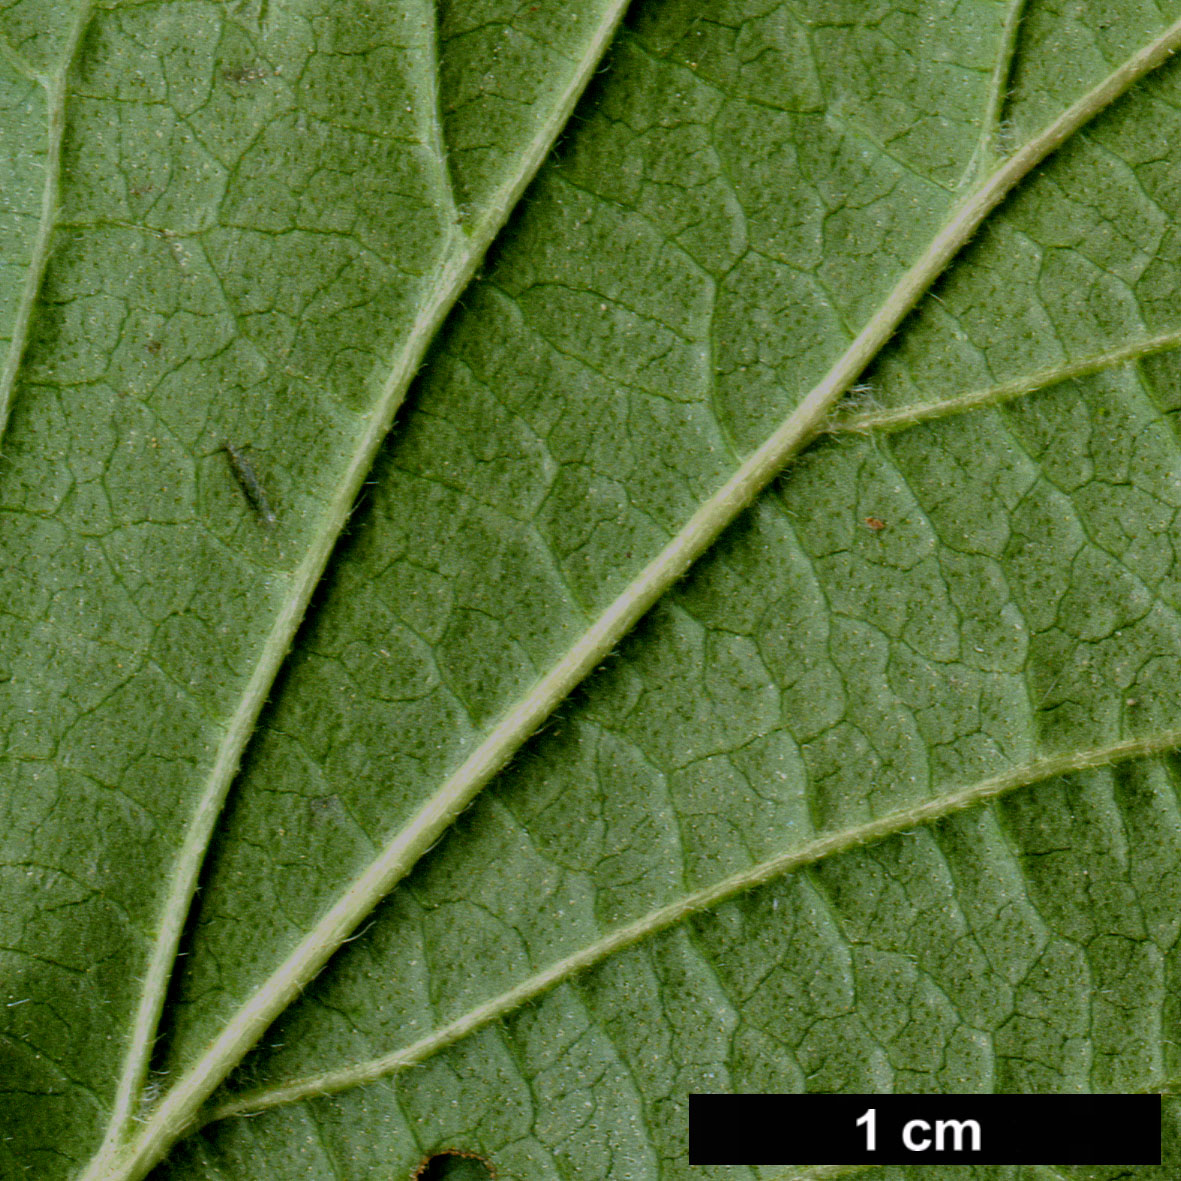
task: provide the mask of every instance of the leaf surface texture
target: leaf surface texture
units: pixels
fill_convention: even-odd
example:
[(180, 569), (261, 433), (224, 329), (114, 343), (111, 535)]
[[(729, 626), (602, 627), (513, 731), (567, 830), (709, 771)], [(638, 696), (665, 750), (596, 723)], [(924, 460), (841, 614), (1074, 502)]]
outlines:
[[(159, 1178), (398, 1178), (447, 1147), (481, 1154), (509, 1178), (686, 1178), (685, 1101), (691, 1090), (1158, 1091), (1175, 1079), (1181, 879), (1181, 644), (1178, 240), (1181, 73), (1160, 54), (1119, 94), (1102, 87), (1175, 34), (1176, 6), (970, 2), (634, 4), (621, 27), (611, 4), (44, 5), (2, 9), (5, 185), (0, 304), (11, 379), (1, 475), (0, 701), (5, 782), (1, 1167), (13, 1176), (132, 1178), (158, 1163)], [(705, 552), (640, 620), (586, 644), (713, 503)], [(1088, 107), (948, 249), (949, 264), (923, 262), (977, 193), (1081, 103)], [(307, 942), (405, 833), (407, 870), (354, 937), (364, 907), (308, 951)], [(786, 420), (804, 422), (791, 464), (747, 507), (717, 499)], [(505, 726), (585, 647), (589, 678), (572, 675), (539, 735)], [(279, 520), (269, 531), (235, 482), (223, 445), (242, 446)], [(209, 1051), (262, 998), (279, 1008), (216, 1058)], [(888, 314), (898, 321), (849, 369), (862, 334)], [(963, 1172), (1025, 1181), (1044, 1169)]]

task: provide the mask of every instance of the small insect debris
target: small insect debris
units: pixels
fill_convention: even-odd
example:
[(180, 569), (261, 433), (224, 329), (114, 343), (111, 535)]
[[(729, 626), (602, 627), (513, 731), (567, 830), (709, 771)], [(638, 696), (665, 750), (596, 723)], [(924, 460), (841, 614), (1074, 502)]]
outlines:
[(277, 518), (269, 503), (262, 485), (248, 460), (242, 451), (229, 442), (225, 442), (222, 447), (228, 458), (233, 474), (245, 496), (252, 505), (267, 528), (273, 528), (277, 523)]
[(869, 516), (864, 519), (864, 524), (873, 532), (880, 532), (887, 528), (887, 522), (876, 516)]

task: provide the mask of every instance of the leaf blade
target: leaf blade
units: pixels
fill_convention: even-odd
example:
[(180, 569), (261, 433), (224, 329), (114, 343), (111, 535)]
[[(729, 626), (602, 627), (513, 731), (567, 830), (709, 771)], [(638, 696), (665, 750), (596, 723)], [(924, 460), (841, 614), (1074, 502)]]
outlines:
[[(261, 606), (264, 617), (268, 609), (274, 613), (257, 630), (262, 633), (258, 649), (244, 681), (233, 687), (225, 699), (216, 704), (223, 707), (228, 700), (230, 706), (225, 717), (217, 716), (212, 729), (219, 730), (211, 750), (202, 750), (193, 760), (198, 762), (207, 757), (208, 761), (200, 778), (202, 787), (193, 803), (193, 811), (186, 819), (185, 836), (177, 855), (169, 867), (168, 876), (169, 886), (157, 917), (159, 925), (154, 934), (154, 948), (146, 966), (143, 987), (138, 996), (136, 1012), (122, 1066), (119, 1071), (120, 1079), (113, 1101), (113, 1107), (108, 1126), (108, 1135), (98, 1157), (100, 1162), (107, 1153), (118, 1151), (118, 1143), (137, 1116), (135, 1108), (144, 1083), (159, 1016), (164, 1003), (167, 985), (183, 923), (189, 907), (197, 876), (209, 838), (217, 822), (225, 795), (236, 768), (243, 744), (253, 729), (258, 712), (266, 699), (270, 684), (283, 658), (323, 567), (331, 551), (336, 534), (345, 523), (372, 457), (388, 428), (394, 412), (436, 328), (446, 314), (450, 304), (466, 284), (471, 274), (478, 266), (483, 253), (531, 178), (533, 172), (549, 150), (553, 138), (565, 121), (567, 111), (592, 71), (597, 60), (597, 54), (602, 52), (609, 40), (611, 28), (623, 8), (620, 4), (604, 6), (603, 14), (589, 14), (578, 18), (579, 23), (572, 36), (576, 51), (563, 60), (567, 72), (556, 72), (552, 78), (544, 79), (538, 90), (538, 101), (531, 111), (526, 136), (518, 154), (510, 157), (507, 153), (500, 161), (497, 168), (486, 168), (479, 176), (483, 189), (473, 193), (474, 200), (462, 229), (445, 219), (432, 228), (441, 230), (445, 245), (442, 252), (443, 264), (417, 305), (410, 308), (410, 320), (405, 333), (388, 364), (379, 389), (365, 408), (364, 425), (361, 430), (352, 432), (353, 436), (335, 459), (338, 470), (333, 475), (326, 505), (320, 505), (315, 526), (312, 530), (304, 530), (304, 540), (311, 541), (300, 554), (298, 543), (293, 543), (285, 556), (279, 559), (278, 566), (288, 565), (281, 579), (268, 578), (267, 591), (273, 590), (277, 582), (283, 582), (281, 593), (267, 596), (272, 600)], [(37, 239), (15, 314), (16, 342), (8, 352), (4, 376), (5, 408), (7, 409), (7, 393), (16, 393), (18, 376), (21, 384), (20, 394), (32, 406), (42, 392), (36, 389), (35, 378), (30, 382), (30, 371), (40, 374), (43, 382), (47, 375), (53, 375), (53, 382), (62, 381), (68, 386), (71, 378), (55, 375), (52, 365), (54, 341), (38, 341), (30, 362), (22, 368), (25, 351), (22, 338), (25, 331), (34, 321), (34, 311), (43, 312), (46, 304), (51, 304), (59, 297), (52, 283), (48, 297), (41, 291), (43, 275), (50, 257), (51, 244), (61, 257), (68, 253), (65, 248), (85, 239), (87, 235), (100, 236), (108, 232), (115, 236), (133, 240), (137, 236), (150, 242), (154, 239), (173, 255), (177, 269), (183, 272), (191, 269), (192, 256), (180, 240), (185, 231), (193, 232), (194, 225), (183, 225), (175, 230), (170, 220), (178, 215), (178, 206), (183, 206), (185, 192), (182, 181), (179, 193), (173, 191), (170, 206), (168, 197), (148, 204), (152, 210), (145, 219), (149, 223), (146, 228), (118, 215), (123, 212), (120, 208), (113, 215), (99, 200), (97, 209), (88, 205), (85, 181), (79, 181), (79, 175), (85, 177), (86, 169), (79, 167), (79, 155), (84, 155), (88, 148), (80, 143), (81, 135), (76, 127), (70, 131), (71, 138), (66, 142), (67, 131), (61, 113), (64, 109), (69, 69), (64, 68), (57, 72), (58, 81), (54, 93), (57, 103), (51, 104), (49, 164), (45, 170), (50, 183), (46, 184), (43, 205), (43, 225)], [(252, 30), (231, 18), (227, 22), (230, 31), (227, 35), (231, 54), (257, 52), (270, 54), (272, 61), (262, 65), (259, 58), (244, 64), (232, 61), (221, 70), (219, 77), (212, 67), (211, 55), (199, 48), (195, 54), (196, 62), (185, 58), (189, 46), (181, 48), (179, 62), (176, 43), (161, 50), (159, 62), (146, 72), (151, 81), (158, 81), (161, 70), (166, 68), (174, 71), (168, 81), (175, 89), (174, 95), (183, 117), (205, 119), (196, 137), (183, 138), (183, 143), (193, 143), (193, 138), (204, 139), (204, 146), (231, 159), (236, 150), (241, 151), (241, 144), (233, 142), (236, 135), (240, 140), (244, 129), (241, 122), (236, 123), (232, 117), (218, 123), (215, 117), (212, 123), (205, 117), (208, 112), (199, 105), (185, 107), (186, 102), (191, 102), (191, 95), (185, 93), (186, 85), (192, 90), (193, 74), (196, 73), (196, 89), (215, 90), (219, 86), (235, 95), (242, 90), (255, 89), (255, 100), (261, 85), (263, 106), (267, 103), (265, 91), (270, 81), (281, 77), (286, 53), (294, 48), (297, 58), (301, 49), (298, 36), (291, 38), (292, 24), (288, 18), (273, 13), (267, 18), (264, 5)], [(120, 51), (126, 54), (128, 43), (133, 43), (137, 35), (143, 34), (142, 41), (151, 42), (155, 30), (146, 31), (135, 27), (138, 16), (104, 12), (96, 32), (88, 33), (90, 11), (82, 7), (71, 26), (72, 30), (65, 40), (64, 59), (71, 64), (85, 33), (90, 39), (83, 62), (76, 72), (80, 77), (72, 78), (71, 101), (76, 107), (86, 107), (87, 103), (107, 97), (103, 88), (112, 86), (110, 71), (104, 76), (96, 62), (102, 62), (104, 48), (102, 40), (105, 36), (117, 45), (116, 59)], [(332, 70), (339, 72), (342, 63), (348, 63), (350, 69), (354, 68), (359, 48), (362, 54), (367, 54), (366, 63), (376, 65), (379, 73), (385, 71), (384, 82), (397, 73), (397, 66), (391, 70), (388, 57), (383, 58), (382, 34), (378, 33), (375, 44), (347, 47), (345, 55), (326, 54), (316, 62), (302, 80), (301, 98), (308, 110), (315, 110), (316, 103), (321, 101), (323, 96), (317, 92), (316, 86), (335, 85)], [(334, 128), (326, 133), (329, 140), (338, 133), (346, 142), (346, 150), (352, 148), (352, 156), (356, 156), (355, 145), (347, 141), (354, 131), (364, 131), (372, 121), (368, 111), (348, 111), (349, 103), (356, 103), (357, 95), (353, 94), (342, 104), (336, 103), (334, 109), (336, 114), (355, 115), (356, 128)], [(159, 37), (166, 42), (170, 36), (180, 32), (179, 42), (182, 46), (191, 30), (182, 26), (195, 14), (199, 24), (201, 15), (197, 6), (191, 6), (186, 10), (174, 9), (160, 27), (164, 30)], [(336, 29), (327, 26), (327, 40), (330, 44), (335, 36), (338, 48), (351, 37), (356, 37), (358, 29), (354, 13), (351, 17), (344, 13)], [(59, 168), (64, 168), (68, 174), (70, 185), (64, 211), (58, 211), (54, 184)], [(11, 25), (25, 37), (29, 44), (36, 45), (44, 30), (31, 31), (23, 13), (10, 19)], [(241, 203), (235, 210), (231, 202), (230, 211), (226, 214), (228, 222), (226, 238), (232, 242), (235, 233), (243, 224), (243, 212)], [(133, 205), (144, 205), (144, 198), (159, 192), (157, 186), (147, 185), (140, 187), (125, 186)], [(28, 445), (29, 434), (26, 430), (17, 442), (29, 455), (23, 461), (31, 467), (35, 464), (36, 445)], [(126, 644), (126, 649), (137, 659), (142, 659), (142, 638), (132, 634)], [(432, 109), (425, 114), (427, 124), (438, 125), (437, 95), (432, 94), (428, 104)], [(202, 194), (201, 187), (205, 178), (198, 175), (195, 181), (198, 201), (203, 197), (216, 203), (220, 195), (215, 189), (211, 197), (208, 191)], [(423, 248), (422, 243), (430, 238), (430, 227), (424, 224), (415, 231), (418, 238), (417, 246), (420, 254)], [(406, 19), (414, 14), (407, 11), (400, 13), (401, 31), (409, 34), (409, 40), (414, 41), (414, 34)], [(153, 357), (162, 355), (161, 342), (150, 338), (144, 350)], [(17, 642), (52, 648), (52, 643), (45, 645), (46, 636), (42, 635), (31, 640), (23, 638)], [(200, 568), (201, 562), (190, 554), (180, 564), (195, 570)], [(250, 139), (259, 124), (250, 125), (249, 120), (254, 113), (248, 107), (245, 131)], [(235, 247), (232, 243), (226, 260), (227, 273), (233, 273)], [(414, 172), (412, 166), (403, 169), (402, 183), (411, 188), (413, 179), (404, 174)], [(135, 589), (142, 592), (144, 579), (138, 566), (134, 571), (133, 579), (141, 584)], [(233, 294), (250, 299), (249, 275), (245, 284), (246, 292), (240, 288)], [(27, 783), (34, 784), (40, 773), (33, 770), (24, 776)], [(137, 141), (133, 132), (131, 155), (144, 143), (142, 139)], [(285, 372), (300, 381), (301, 376), (294, 367), (288, 366)], [(19, 565), (20, 547), (18, 543), (12, 547), (12, 555)], [(198, 722), (199, 727), (207, 725), (216, 716), (212, 713)], [(136, 81), (142, 82), (145, 75), (142, 71), (129, 86), (135, 92)], [(362, 223), (362, 232), (370, 235), (375, 227)], [(107, 588), (92, 590), (100, 602)], [(437, 154), (442, 142), (437, 133), (434, 137), (434, 146)], [(169, 707), (157, 704), (156, 712), (167, 715)], [(115, 86), (128, 85), (121, 76), (116, 74)], [(213, 375), (207, 371), (202, 375), (207, 383), (211, 376), (216, 378), (216, 360)], [(258, 140), (245, 149), (247, 156), (251, 150), (258, 151)], [(326, 57), (329, 68), (326, 73), (321, 67), (317, 78), (317, 66), (324, 64)], [(179, 515), (184, 533), (187, 523), (183, 510)], [(226, 610), (224, 602), (213, 607), (213, 613)], [(206, 173), (217, 172), (218, 165), (214, 164), (205, 168)], [(330, 330), (321, 343), (330, 344), (333, 338)], [(202, 30), (190, 44), (201, 45)], [(294, 129), (302, 133), (307, 131), (307, 122)], [(585, 45), (579, 43), (578, 36), (586, 31)], [(289, 504), (289, 522), (295, 514), (294, 506)], [(133, 714), (138, 713), (137, 703), (133, 699), (131, 703)], [(411, 114), (410, 124), (415, 120), (411, 105), (405, 108)], [(182, 224), (187, 211), (181, 208), (179, 214)], [(11, 487), (6, 491), (12, 508), (12, 491)], [(131, 110), (131, 103), (140, 96), (136, 93), (126, 107)], [(294, 562), (284, 561), (294, 550)], [(54, 784), (50, 783), (48, 793), (51, 798), (54, 791)], [(62, 287), (60, 277), (55, 277), (56, 288)], [(117, 190), (125, 188), (121, 183), (111, 186)], [(130, 252), (134, 255), (140, 248), (135, 244)], [(191, 491), (191, 486), (186, 489), (182, 480), (182, 493)], [(364, 287), (366, 276), (360, 277), (360, 286)], [(118, 206), (118, 199), (113, 199), (108, 204)], [(203, 227), (197, 226), (197, 232), (209, 228), (208, 224)], [(577, 49), (585, 50), (583, 57), (578, 56)], [(179, 760), (182, 769), (185, 761), (183, 754)], [(29, 840), (38, 840), (34, 830)], [(168, 357), (169, 362), (176, 364), (176, 357)], [(109, 168), (109, 161), (107, 171), (117, 173), (117, 168)], [(209, 219), (215, 224), (218, 219), (216, 215)], [(92, 367), (96, 358), (88, 358)], [(149, 508), (147, 516), (153, 516), (153, 510)], [(433, 32), (429, 19), (426, 26)], [(173, 718), (170, 723), (175, 726), (177, 721)], [(51, 318), (41, 315), (42, 321)], [(223, 635), (229, 627), (222, 627)], [(179, 750), (179, 742), (172, 750)], [(355, 175), (356, 166), (350, 166)], [(132, 52), (133, 60), (138, 48)], [(288, 354), (292, 351), (288, 341)], [(271, 66), (277, 57), (278, 64)], [(430, 171), (429, 161), (425, 170)], [(247, 13), (247, 25), (251, 18)], [(314, 251), (308, 252), (314, 259)], [(110, 995), (103, 1003), (109, 1003)], [(134, 159), (133, 164), (142, 163)], [(117, 576), (112, 582), (118, 583)], [(67, 158), (63, 165), (63, 156)]]
[[(1019, 426), (1019, 430), (1014, 430), (1014, 437), (1016, 437), (1019, 449), (1024, 448), (1031, 451), (1031, 458), (1036, 458), (1038, 462), (1042, 462), (1044, 457), (1041, 453), (1044, 449), (1044, 441), (1046, 433), (1049, 428), (1042, 422), (1038, 422), (1036, 415), (1027, 415), (1023, 412), (1018, 415), (1012, 417), (1012, 422), (1009, 424), (1009, 419), (1005, 419), (1005, 422), (1012, 426)], [(1051, 666), (1051, 672), (1047, 675), (1040, 687), (1035, 686), (1038, 692), (1043, 692), (1042, 700), (1043, 704), (1053, 697), (1059, 705), (1065, 705), (1068, 694), (1064, 697), (1062, 693), (1056, 691), (1057, 679), (1063, 677), (1066, 673), (1070, 672), (1068, 667), (1069, 661), (1054, 668), (1052, 664), (1052, 656), (1049, 660), (1044, 657), (1039, 657), (1043, 668), (1047, 665)], [(868, 527), (873, 529), (874, 533), (878, 533), (882, 529), (886, 529), (890, 530), (885, 537), (881, 539), (883, 546), (887, 553), (896, 555), (902, 552), (898, 547), (889, 545), (895, 541), (894, 529), (898, 527), (895, 522), (887, 522), (883, 521), (878, 524)], [(742, 664), (739, 651), (740, 645), (736, 646), (732, 644), (728, 649), (725, 645), (719, 644), (715, 653), (716, 657), (722, 658), (724, 664), (727, 659), (731, 665)], [(1143, 558), (1132, 555), (1123, 564), (1129, 566), (1129, 573), (1136, 573), (1136, 570), (1142, 570), (1144, 567)], [(1135, 588), (1121, 587), (1120, 591), (1115, 595), (1115, 599), (1119, 599), (1122, 594), (1129, 602), (1136, 599), (1137, 594), (1144, 590), (1142, 586), (1139, 591)], [(1049, 461), (1046, 461), (1046, 468), (1051, 474), (1051, 479), (1062, 479), (1063, 473), (1060, 469), (1070, 465), (1058, 463), (1057, 467), (1049, 463)], [(899, 149), (891, 149), (896, 158), (900, 161), (907, 158), (908, 152), (918, 151), (913, 144)], [(1101, 621), (1093, 610), (1088, 608), (1083, 613), (1092, 616), (1083, 626), (1099, 625)], [(1123, 549), (1115, 545), (1116, 552), (1115, 559), (1115, 566), (1120, 567), (1124, 554)], [(1127, 603), (1116, 603), (1104, 603), (1104, 610), (1113, 611), (1118, 607), (1127, 606)], [(1150, 577), (1148, 580), (1149, 592), (1149, 599), (1152, 593), (1160, 593), (1156, 588), (1156, 583)], [(1061, 405), (1062, 399), (1058, 397), (1057, 402), (1053, 402), (1053, 399), (1040, 399), (1039, 405), (1044, 405), (1050, 401), (1057, 405)], [(798, 497), (792, 495), (784, 502), (791, 504), (798, 504)], [(1116, 578), (1122, 578), (1123, 571), (1117, 568), (1115, 571)], [(935, 509), (927, 509), (928, 516), (935, 516)], [(1119, 432), (1109, 432), (1110, 437), (1115, 439)], [(694, 852), (692, 858), (691, 856), (688, 863), (693, 864), (693, 857), (697, 857), (698, 853)], [(1110, 521), (1103, 527), (1108, 529), (1108, 536), (1110, 536)], [(1165, 704), (1163, 697), (1160, 703), (1154, 703), (1154, 707)], [(873, 138), (874, 134), (873, 129), (869, 129), (869, 138)], [(1097, 407), (1100, 403), (1096, 402), (1093, 397), (1091, 404)], [(906, 542), (905, 537), (898, 537), (898, 542)], [(823, 561), (823, 555), (817, 556), (817, 561)], [(1057, 673), (1055, 680), (1049, 680), (1049, 677)], [(694, 868), (693, 873), (699, 873), (700, 869)], [(846, 120), (847, 123), (852, 129), (853, 123)], [(1076, 602), (1076, 606), (1082, 607), (1082, 602)], [(973, 626), (976, 626), (978, 620), (973, 620)], [(878, 517), (874, 516), (873, 521), (879, 521)], [(1045, 416), (1046, 422), (1049, 422), (1049, 416)], [(326, 1154), (331, 1158), (331, 1150)], [(735, 653), (738, 653), (738, 660), (735, 659)], [(829, 801), (829, 808), (834, 803)], [(881, 141), (882, 137), (880, 136), (876, 138)], [(1128, 375), (1125, 373), (1121, 380)], [(1109, 540), (1103, 544), (1110, 544)], [(825, 526), (822, 532), (829, 527)], [(1074, 677), (1074, 672), (1069, 675)], [(692, 838), (696, 841), (696, 835)], [(1098, 390), (1098, 385), (1094, 388)], [(1094, 509), (1094, 504), (1090, 506)], [(976, 651), (981, 651), (979, 647)], [(1052, 696), (1057, 693), (1057, 697)], [(1090, 391), (1094, 394), (1094, 390)], [(1102, 544), (1099, 548), (1103, 548)], [(1123, 593), (1127, 590), (1127, 594)]]
[(1181, 729), (1098, 749), (1045, 758), (924, 804), (882, 816), (853, 829), (828, 834), (699, 890), (608, 935), (459, 1018), (414, 1044), (370, 1060), (225, 1099), (206, 1114), (210, 1123), (313, 1098), (320, 1098), (372, 1082), (417, 1064), (475, 1032), (511, 1014), (567, 980), (603, 962), (612, 955), (741, 894), (840, 853), (941, 821), (957, 812), (974, 808), (1036, 783), (1155, 754), (1170, 753), (1181, 744)]

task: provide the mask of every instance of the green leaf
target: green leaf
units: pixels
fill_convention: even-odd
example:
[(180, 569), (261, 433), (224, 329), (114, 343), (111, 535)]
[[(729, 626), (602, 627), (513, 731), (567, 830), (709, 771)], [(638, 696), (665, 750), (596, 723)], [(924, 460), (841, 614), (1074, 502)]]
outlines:
[[(8, 1093), (0, 1158), (11, 1176), (264, 1178), (404, 1176), (446, 1148), (476, 1154), (511, 1178), (687, 1176), (685, 1102), (691, 1090), (1160, 1090), (1175, 1080), (1181, 876), (1181, 644), (1178, 247), (1179, 11), (993, 0), (701, 5), (640, 0), (616, 35), (617, 4), (508, 3), (74, 6), (22, 2), (2, 9), (4, 144), (19, 179), (3, 192), (5, 391), (0, 697), (5, 784), (2, 1088)], [(380, 457), (394, 409), (461, 291)], [(566, 119), (614, 33), (609, 65)], [(483, 277), (471, 277), (512, 209)]]

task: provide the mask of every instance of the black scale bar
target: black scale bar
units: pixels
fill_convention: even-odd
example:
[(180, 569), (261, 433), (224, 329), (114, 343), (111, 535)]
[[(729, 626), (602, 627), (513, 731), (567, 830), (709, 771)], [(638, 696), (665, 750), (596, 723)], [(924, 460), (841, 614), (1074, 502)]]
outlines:
[(1155, 1095), (847, 1095), (696, 1094), (689, 1097), (690, 1164), (698, 1165), (882, 1164), (1081, 1165), (1159, 1165), (1161, 1161), (1161, 1096)]

